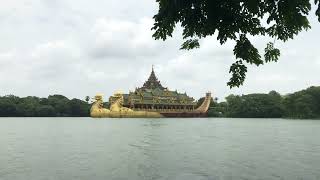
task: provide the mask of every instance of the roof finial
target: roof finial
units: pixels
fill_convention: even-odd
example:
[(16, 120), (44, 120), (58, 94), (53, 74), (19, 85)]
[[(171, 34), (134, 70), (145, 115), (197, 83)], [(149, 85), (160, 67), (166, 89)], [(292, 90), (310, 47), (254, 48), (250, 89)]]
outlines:
[(154, 65), (152, 63), (152, 71), (154, 71)]

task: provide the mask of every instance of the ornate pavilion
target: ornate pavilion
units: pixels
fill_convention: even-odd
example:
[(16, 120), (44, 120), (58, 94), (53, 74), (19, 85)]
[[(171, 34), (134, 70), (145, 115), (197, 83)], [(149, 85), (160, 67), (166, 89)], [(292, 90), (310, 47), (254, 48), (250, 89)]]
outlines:
[[(176, 91), (172, 91), (167, 88), (162, 86), (160, 82), (156, 76), (153, 67), (151, 73), (147, 81), (140, 88), (136, 88), (134, 92), (129, 92), (129, 94), (123, 94), (124, 101), (122, 106), (136, 110), (157, 111), (161, 112), (163, 111), (167, 112), (174, 111), (172, 112), (182, 111), (186, 112), (195, 110), (197, 104), (194, 99), (195, 98), (190, 97), (185, 93), (180, 93)], [(111, 104), (114, 100), (112, 96), (108, 99)]]

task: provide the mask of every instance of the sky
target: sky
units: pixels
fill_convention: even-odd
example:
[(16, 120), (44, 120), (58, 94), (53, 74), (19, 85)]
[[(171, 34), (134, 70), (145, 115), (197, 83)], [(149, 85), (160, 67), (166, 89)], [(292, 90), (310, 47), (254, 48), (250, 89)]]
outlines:
[[(280, 60), (276, 63), (271, 63), (261, 66), (249, 66), (246, 80), (243, 86), (231, 89), (226, 85), (230, 77), (229, 67), (235, 60), (233, 53), (234, 42), (228, 42), (221, 46), (214, 36), (201, 40), (201, 48), (190, 51), (178, 50), (183, 42), (181, 35), (181, 28), (177, 28), (173, 36), (166, 41), (154, 40), (152, 36), (153, 15), (157, 13), (158, 7), (155, 0), (90, 0), (1, 0), (0, 16), (0, 96), (11, 94), (23, 97), (28, 96), (46, 97), (53, 94), (62, 94), (70, 98), (78, 98), (82, 99), (86, 96), (92, 97), (98, 93), (102, 93), (107, 97), (119, 90), (127, 92), (141, 86), (150, 74), (152, 65), (154, 65), (156, 74), (162, 85), (172, 90), (177, 90), (196, 98), (203, 97), (208, 90), (221, 100), (230, 94), (267, 93), (272, 90), (285, 94), (304, 89), (310, 86), (320, 86), (320, 24), (313, 12), (309, 17), (312, 28), (306, 32), (301, 32), (294, 40), (290, 40), (285, 43), (276, 40), (275, 46), (281, 50)], [(270, 39), (263, 37), (250, 37), (251, 42), (262, 52)]]

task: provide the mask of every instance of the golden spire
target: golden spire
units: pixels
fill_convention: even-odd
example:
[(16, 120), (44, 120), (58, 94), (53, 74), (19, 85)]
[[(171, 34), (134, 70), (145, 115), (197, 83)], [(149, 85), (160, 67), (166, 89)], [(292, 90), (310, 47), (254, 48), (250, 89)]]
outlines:
[(153, 89), (158, 88), (163, 90), (164, 88), (161, 84), (159, 80), (157, 78), (154, 71), (154, 66), (152, 63), (152, 70), (150, 75), (148, 79), (143, 85), (142, 89)]

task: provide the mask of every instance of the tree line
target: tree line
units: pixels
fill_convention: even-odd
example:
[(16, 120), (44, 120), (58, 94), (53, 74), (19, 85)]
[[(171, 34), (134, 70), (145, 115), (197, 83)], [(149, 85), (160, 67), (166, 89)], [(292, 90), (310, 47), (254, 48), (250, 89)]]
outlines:
[[(212, 99), (208, 113), (209, 117), (221, 117), (244, 118), (290, 118), (313, 119), (320, 118), (320, 87), (311, 87), (291, 94), (281, 95), (275, 91), (271, 91), (266, 94), (259, 93), (243, 95), (228, 95), (223, 102), (218, 102), (218, 98)], [(91, 105), (89, 102), (90, 98), (87, 96), (85, 100), (75, 99), (69, 99), (62, 95), (51, 95), (46, 98), (41, 98), (33, 96), (23, 97), (22, 98), (12, 95), (0, 96), (0, 117), (88, 117)], [(199, 106), (203, 102), (204, 98), (200, 98), (197, 102)], [(104, 106), (108, 107), (107, 101)]]
[(226, 97), (224, 102), (213, 101), (208, 113), (210, 117), (221, 117), (244, 118), (285, 118), (308, 119), (320, 119), (320, 87), (316, 87), (312, 86), (304, 90), (299, 91), (294, 93), (285, 95), (280, 95), (277, 91), (272, 91), (267, 94), (259, 94), (235, 95), (230, 95)]
[(89, 116), (89, 110), (91, 105), (87, 96), (85, 101), (78, 99), (69, 99), (62, 95), (51, 95), (46, 98), (42, 98), (31, 96), (21, 98), (13, 95), (0, 96), (0, 117), (84, 117)]

